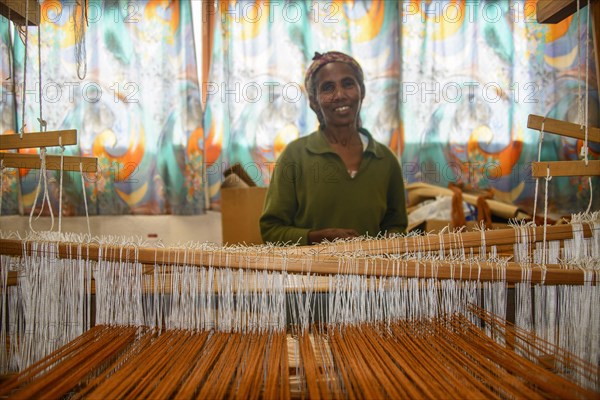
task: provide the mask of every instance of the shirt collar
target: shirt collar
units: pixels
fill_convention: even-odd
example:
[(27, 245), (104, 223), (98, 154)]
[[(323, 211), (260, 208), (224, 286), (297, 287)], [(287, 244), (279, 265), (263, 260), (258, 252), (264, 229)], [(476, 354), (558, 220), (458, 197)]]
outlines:
[[(320, 129), (309, 136), (308, 139), (306, 148), (311, 152), (317, 154), (334, 153), (327, 140), (324, 134)], [(364, 152), (367, 153), (371, 153), (377, 158), (383, 158), (383, 154), (381, 149), (377, 146), (371, 135), (367, 130), (363, 128), (359, 128), (359, 132), (364, 135), (368, 139), (368, 143)]]

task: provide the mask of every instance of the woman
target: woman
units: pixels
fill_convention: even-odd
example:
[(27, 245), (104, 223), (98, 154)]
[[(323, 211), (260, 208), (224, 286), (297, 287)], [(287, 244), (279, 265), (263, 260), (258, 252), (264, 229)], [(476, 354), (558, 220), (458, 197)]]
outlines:
[(362, 128), (359, 113), (365, 95), (364, 76), (361, 67), (352, 57), (340, 52), (329, 52), (324, 54), (316, 53), (305, 77), (305, 84), (311, 108), (316, 114), (320, 123), (319, 130), (290, 143), (278, 159), (266, 197), (263, 214), (260, 220), (261, 234), (265, 242), (309, 244), (340, 238), (405, 232), (407, 224), (403, 179), (398, 160), (387, 147), (375, 141), (367, 130)]

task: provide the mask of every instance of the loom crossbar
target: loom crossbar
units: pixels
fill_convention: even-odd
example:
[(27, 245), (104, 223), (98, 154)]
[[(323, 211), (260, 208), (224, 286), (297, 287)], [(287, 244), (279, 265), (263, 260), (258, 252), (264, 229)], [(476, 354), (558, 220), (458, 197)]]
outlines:
[[(380, 276), (393, 276), (486, 281), (504, 280), (509, 283), (522, 282), (525, 270), (531, 272), (531, 282), (535, 283), (576, 285), (594, 281), (594, 274), (588, 274), (580, 269), (569, 269), (560, 265), (523, 265), (519, 263), (506, 261), (501, 264), (483, 261), (407, 260), (390, 257), (377, 257), (376, 254), (400, 254), (408, 252), (436, 250), (450, 243), (460, 244), (471, 243), (475, 246), (481, 245), (484, 239), (486, 244), (514, 244), (519, 240), (513, 228), (480, 232), (471, 232), (459, 234), (432, 235), (425, 241), (418, 242), (418, 237), (386, 239), (381, 240), (386, 244), (375, 242), (361, 243), (360, 248), (367, 251), (362, 254), (354, 253), (345, 255), (341, 249), (336, 253), (326, 246), (311, 248), (272, 248), (265, 250), (226, 248), (199, 250), (176, 248), (171, 249), (130, 246), (109, 246), (93, 244), (57, 243), (39, 250), (48, 255), (51, 248), (57, 249), (53, 257), (64, 258), (80, 257), (96, 261), (122, 261), (147, 265), (188, 265), (261, 271), (283, 271), (291, 273), (309, 273), (317, 275), (334, 275), (338, 274)], [(16, 256), (35, 253), (35, 248), (31, 242), (3, 238), (0, 242), (0, 254)], [(546, 241), (573, 239), (573, 227), (569, 225), (547, 227)], [(529, 228), (532, 241), (540, 241), (543, 236), (543, 227)], [(587, 225), (583, 225), (585, 236), (591, 236), (591, 228)], [(414, 242), (408, 246), (408, 238)], [(425, 243), (429, 243), (431, 248), (426, 248)]]
[(30, 133), (26, 133), (22, 135), (17, 134), (5, 135), (0, 135), (0, 150), (18, 149), (40, 147), (47, 147), (73, 145), (77, 144), (77, 131), (73, 129), (74, 130), (67, 130), (51, 131)]
[[(528, 118), (527, 127), (541, 132), (543, 124), (544, 132), (556, 134), (567, 137), (583, 140), (585, 139), (585, 125), (583, 127), (579, 124), (572, 123), (550, 118), (545, 118), (541, 116), (530, 114)], [(594, 127), (588, 127), (588, 141), (600, 143), (600, 128)]]
[(536, 13), (537, 22), (541, 24), (548, 23), (552, 24), (560, 22), (569, 16), (578, 11), (578, 7), (585, 7), (589, 1), (585, 0), (540, 0), (537, 2)]
[[(95, 173), (98, 169), (98, 159), (94, 157), (64, 156), (62, 161), (63, 167), (61, 169), (61, 156), (51, 155), (46, 155), (46, 170), (61, 170), (79, 172), (81, 168), (84, 173)], [(0, 153), (0, 158), (4, 163), (4, 168), (16, 168), (37, 169), (41, 169), (41, 160), (39, 155), (35, 154)]]
[(532, 162), (532, 177), (537, 178), (543, 178), (548, 176), (555, 177), (582, 176), (600, 176), (600, 160), (590, 160), (586, 163), (585, 161), (564, 161), (542, 162)]
[[(439, 234), (433, 234), (425, 236), (415, 236), (366, 240), (353, 243), (338, 243), (326, 244), (308, 247), (291, 248), (288, 254), (319, 253), (342, 253), (349, 250), (356, 251), (362, 251), (370, 255), (413, 252), (420, 251), (434, 251), (443, 250), (448, 252), (450, 248), (480, 248), (484, 242), (487, 246), (508, 246), (516, 244), (520, 240), (525, 239), (529, 242), (540, 242), (544, 238), (544, 226), (537, 226), (524, 228), (524, 232), (519, 233), (520, 239), (513, 228), (481, 231)], [(573, 225), (561, 225), (547, 226), (546, 241), (552, 241), (573, 239)], [(581, 224), (584, 238), (590, 238), (596, 229), (587, 224)]]
[(38, 26), (40, 23), (41, 11), (41, 5), (35, 0), (0, 0), (0, 14), (14, 22), (15, 24), (19, 25)]

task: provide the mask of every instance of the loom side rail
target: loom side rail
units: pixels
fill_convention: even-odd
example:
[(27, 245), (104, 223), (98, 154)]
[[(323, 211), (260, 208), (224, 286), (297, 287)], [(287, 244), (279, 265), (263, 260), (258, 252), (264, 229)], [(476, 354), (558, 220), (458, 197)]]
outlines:
[(18, 149), (40, 147), (47, 147), (73, 145), (77, 144), (77, 131), (74, 129), (68, 130), (51, 131), (20, 134), (0, 135), (0, 150)]

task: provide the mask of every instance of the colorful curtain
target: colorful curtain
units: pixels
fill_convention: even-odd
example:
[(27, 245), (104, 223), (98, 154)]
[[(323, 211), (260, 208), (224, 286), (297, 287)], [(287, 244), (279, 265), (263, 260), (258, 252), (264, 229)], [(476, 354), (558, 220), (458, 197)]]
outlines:
[[(583, 122), (588, 109), (590, 125), (598, 126), (598, 99), (591, 41), (587, 56), (590, 61), (588, 108), (585, 104), (586, 41), (590, 36), (586, 10), (556, 25), (540, 25), (535, 22), (536, 1), (320, 1), (268, 2), (220, 1), (210, 12), (215, 14), (216, 24), (205, 121), (208, 175), (212, 203), (217, 205), (223, 169), (239, 162), (259, 185), (268, 185), (270, 172), (286, 143), (317, 128), (316, 118), (308, 106), (303, 86), (304, 73), (315, 51), (340, 50), (354, 55), (364, 67), (366, 78), (366, 95), (362, 111), (363, 124), (379, 140), (395, 151), (401, 161), (407, 182), (425, 182), (445, 187), (451, 182), (473, 191), (492, 190), (496, 199), (516, 204), (529, 213), (533, 210), (535, 181), (531, 176), (530, 161), (537, 161), (539, 133), (526, 128), (528, 114), (537, 114), (572, 122)], [(550, 215), (558, 216), (587, 209), (591, 189), (586, 178), (555, 178), (549, 183)], [(578, 159), (582, 141), (546, 134), (540, 160), (569, 160)], [(590, 159), (598, 158), (600, 150), (596, 144), (590, 143)], [(539, 185), (538, 204), (543, 207), (545, 179)], [(600, 196), (595, 197), (592, 209), (600, 209)], [(595, 177), (593, 187), (600, 187)]]
[[(536, 184), (531, 175), (531, 161), (537, 161), (540, 133), (527, 128), (528, 114), (534, 114), (571, 122), (584, 123), (587, 109), (590, 126), (599, 126), (597, 84), (586, 7), (579, 13), (556, 25), (542, 25), (535, 22), (536, 1), (524, 1), (436, 2), (405, 2), (402, 7), (402, 119), (405, 136), (402, 158), (405, 176), (409, 182), (423, 181), (441, 186), (455, 183), (469, 190), (492, 190), (495, 198), (518, 205), (527, 212), (533, 212)], [(549, 215), (555, 218), (588, 209), (590, 186), (587, 178), (569, 178), (553, 178), (548, 185)], [(543, 142), (540, 159), (546, 161), (578, 159), (583, 141), (546, 133)], [(544, 213), (545, 178), (538, 183), (538, 213)], [(600, 145), (590, 143), (590, 160), (600, 156)], [(586, 54), (589, 60), (589, 94), (586, 108)], [(600, 209), (600, 199), (595, 195), (592, 211)], [(594, 177), (592, 186), (598, 189), (600, 181)], [(588, 53), (585, 47), (589, 38)]]
[[(85, 173), (83, 186), (79, 172), (63, 173), (62, 207), (64, 215), (85, 215), (84, 189), (90, 214), (196, 214), (204, 212), (203, 171), (203, 137), (201, 105), (192, 31), (190, 3), (186, 1), (114, 1), (89, 0), (86, 14), (74, 1), (43, 1), (41, 8), (41, 28), (29, 27), (27, 36), (14, 32), (14, 45), (11, 50), (8, 21), (2, 17), (0, 21), (2, 64), (2, 134), (18, 133), (23, 126), (22, 107), (25, 101), (24, 133), (40, 130), (39, 113), (47, 123), (47, 130), (77, 129), (79, 142), (77, 146), (66, 146), (64, 155), (98, 156), (99, 173)], [(3, 193), (2, 214), (28, 213), (34, 202), (40, 171), (5, 169), (3, 175)], [(48, 171), (49, 194), (54, 210), (58, 210), (60, 173)], [(38, 41), (41, 37), (41, 88), (38, 64)], [(15, 74), (11, 76), (9, 59), (12, 54)], [(60, 154), (60, 148), (48, 148), (48, 154)], [(25, 97), (21, 90), (26, 81)], [(40, 209), (41, 197), (36, 204)]]
[[(529, 213), (533, 210), (535, 182), (531, 177), (530, 162), (537, 160), (539, 133), (525, 128), (529, 113), (575, 122), (583, 122), (586, 114), (591, 126), (598, 126), (598, 99), (593, 52), (585, 52), (590, 29), (586, 9), (556, 25), (540, 25), (535, 22), (535, 1), (314, 1), (222, 1), (208, 3), (207, 12), (216, 18), (210, 76), (205, 85), (208, 97), (202, 122), (188, 2), (164, 1), (134, 2), (89, 2), (84, 38), (87, 60), (86, 78), (79, 80), (73, 25), (81, 21), (81, 10), (71, 2), (44, 1), (42, 8), (42, 89), (38, 89), (37, 28), (29, 28), (26, 70), (24, 63), (24, 38), (16, 37), (14, 49), (10, 50), (7, 20), (1, 19), (1, 52), (4, 61), (12, 51), (16, 73), (11, 77), (7, 62), (2, 62), (2, 134), (21, 130), (22, 84), (26, 72), (25, 131), (38, 131), (39, 93), (48, 130), (78, 128), (79, 145), (67, 147), (64, 154), (98, 156), (101, 172), (84, 176), (90, 214), (190, 214), (203, 212), (205, 175), (212, 204), (217, 207), (224, 169), (239, 162), (259, 185), (267, 185), (278, 156), (289, 141), (316, 130), (317, 121), (304, 96), (303, 75), (315, 51), (340, 50), (356, 56), (366, 73), (366, 95), (362, 112), (363, 125), (378, 139), (395, 151), (402, 163), (406, 182), (426, 182), (445, 187), (451, 182), (473, 191), (492, 190), (496, 198), (517, 204)], [(4, 170), (2, 214), (28, 213), (35, 196), (39, 172)], [(553, 178), (549, 183), (549, 203), (554, 216), (587, 209), (591, 185), (586, 178)], [(546, 134), (540, 160), (571, 160), (579, 158), (582, 141)], [(83, 193), (79, 173), (64, 173), (63, 210), (66, 215), (84, 214)], [(55, 207), (58, 202), (58, 173), (50, 172), (50, 198)], [(598, 159), (600, 147), (590, 142), (590, 159)], [(538, 207), (544, 204), (544, 180), (540, 182)], [(589, 87), (586, 104), (586, 66), (589, 62)], [(9, 76), (17, 83), (16, 94), (12, 94)], [(600, 209), (600, 196), (595, 197), (592, 209)], [(600, 187), (597, 177), (591, 187)]]
[(398, 3), (393, 1), (351, 2), (327, 1), (261, 2), (222, 1), (210, 11), (216, 14), (216, 29), (210, 77), (207, 87), (208, 97), (205, 116), (205, 123), (209, 190), (213, 205), (218, 202), (223, 170), (239, 162), (258, 185), (267, 185), (278, 156), (290, 141), (317, 129), (317, 119), (308, 105), (304, 91), (304, 74), (315, 52), (323, 52), (334, 49), (354, 55), (362, 65), (366, 78), (366, 97), (363, 103), (362, 116), (363, 125), (381, 142), (395, 146), (400, 137), (400, 96), (401, 50), (399, 39)]

